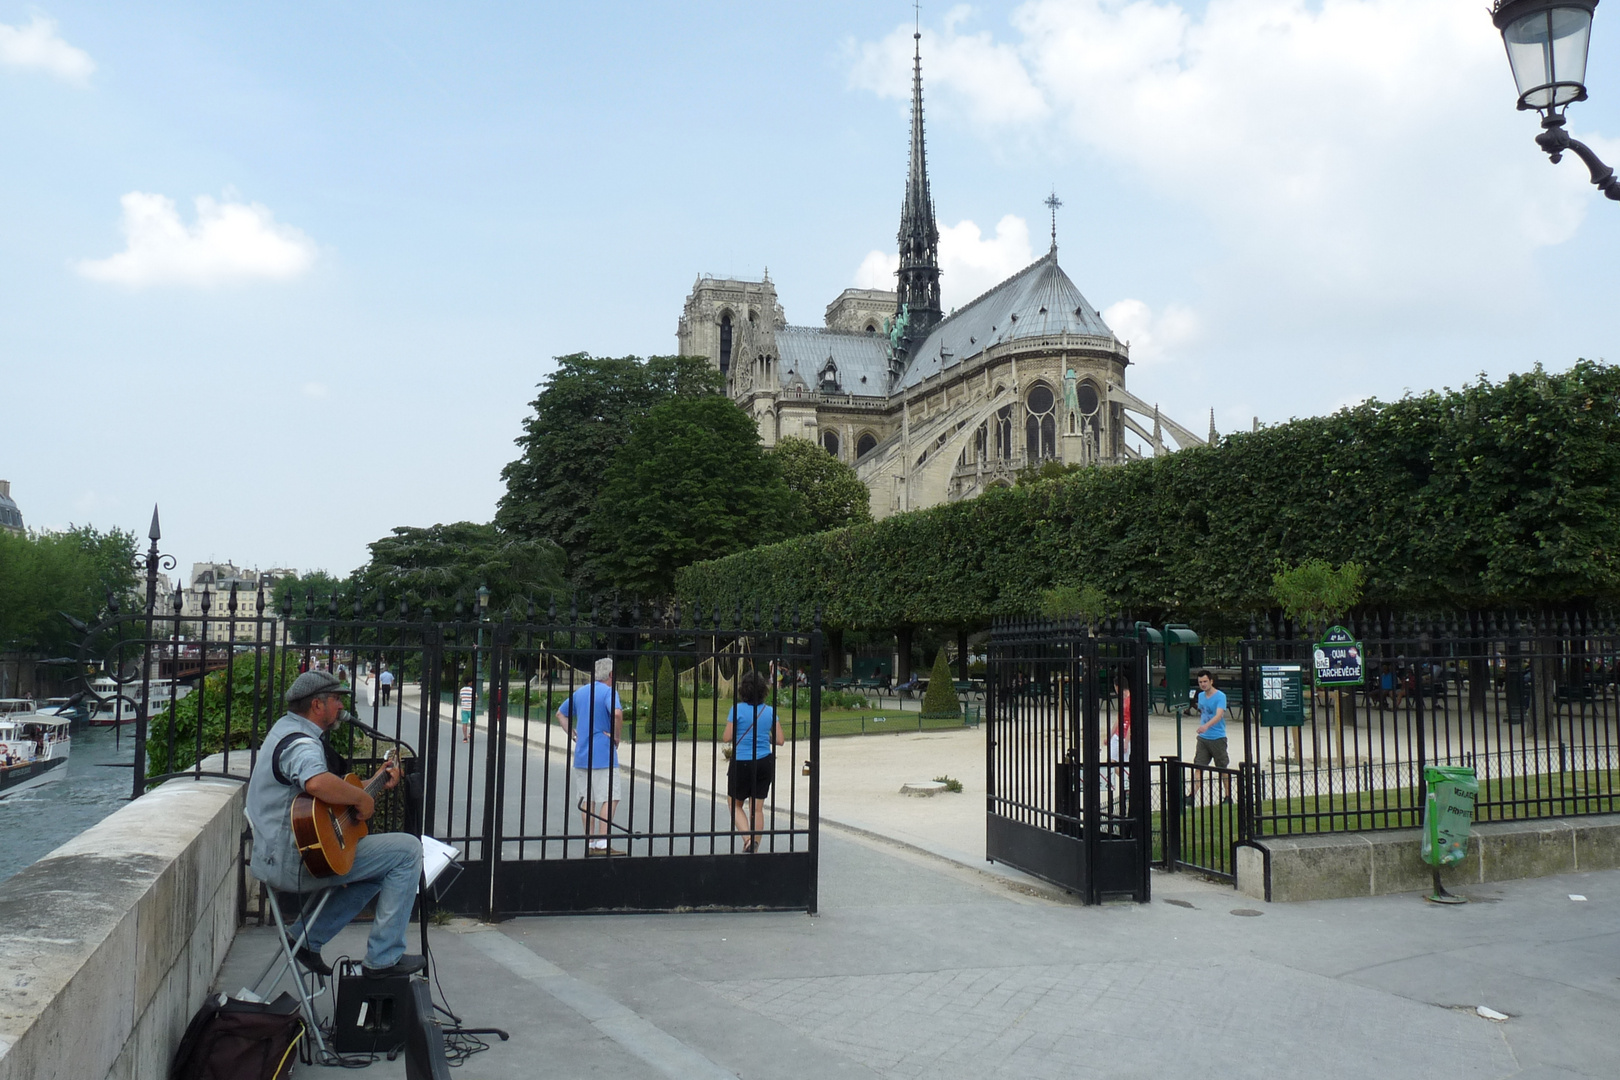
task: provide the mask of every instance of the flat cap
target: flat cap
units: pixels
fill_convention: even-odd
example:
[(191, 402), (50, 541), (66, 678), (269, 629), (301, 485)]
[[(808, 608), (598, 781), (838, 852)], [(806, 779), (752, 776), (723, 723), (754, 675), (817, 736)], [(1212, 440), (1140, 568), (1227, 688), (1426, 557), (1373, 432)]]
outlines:
[(298, 675), (288, 688), (285, 695), (286, 702), (290, 704), (302, 700), (308, 699), (318, 694), (345, 694), (351, 691), (329, 672), (311, 670)]

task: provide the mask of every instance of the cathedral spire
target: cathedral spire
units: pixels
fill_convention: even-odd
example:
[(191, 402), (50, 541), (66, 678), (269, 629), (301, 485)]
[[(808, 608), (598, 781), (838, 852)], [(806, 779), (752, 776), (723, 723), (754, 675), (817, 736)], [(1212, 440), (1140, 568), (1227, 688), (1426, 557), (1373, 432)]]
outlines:
[(897, 297), (897, 317), (903, 315), (906, 320), (904, 338), (912, 342), (919, 341), (942, 317), (939, 286), (938, 232), (927, 174), (920, 65), (920, 24), (914, 34), (914, 71), (909, 170), (898, 236), (899, 258)]

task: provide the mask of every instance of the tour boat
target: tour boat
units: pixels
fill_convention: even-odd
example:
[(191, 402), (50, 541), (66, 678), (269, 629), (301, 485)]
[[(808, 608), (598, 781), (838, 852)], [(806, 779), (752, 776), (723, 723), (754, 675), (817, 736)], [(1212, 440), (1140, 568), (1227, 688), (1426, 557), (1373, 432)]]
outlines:
[(0, 701), (0, 798), (63, 778), (71, 747), (70, 716), (34, 712), (32, 701), (11, 699)]

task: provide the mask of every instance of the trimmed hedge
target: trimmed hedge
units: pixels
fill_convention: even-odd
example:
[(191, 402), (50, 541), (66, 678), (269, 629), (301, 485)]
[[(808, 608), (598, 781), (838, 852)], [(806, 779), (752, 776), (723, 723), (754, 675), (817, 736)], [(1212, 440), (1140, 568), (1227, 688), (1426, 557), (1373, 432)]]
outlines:
[(1049, 587), (1091, 587), (1140, 615), (1261, 611), (1273, 606), (1269, 590), (1275, 568), (1314, 558), (1366, 567), (1365, 604), (1432, 608), (1620, 599), (1620, 367), (1582, 360), (1565, 373), (1532, 373), (1384, 403), (1373, 401), (1332, 414), (1225, 437), (1219, 444), (1119, 466), (1081, 470), (1065, 477), (767, 546), (683, 569), (676, 590), (688, 602), (820, 608), (828, 626), (876, 629), (904, 624), (981, 625), (996, 615), (1032, 615)]

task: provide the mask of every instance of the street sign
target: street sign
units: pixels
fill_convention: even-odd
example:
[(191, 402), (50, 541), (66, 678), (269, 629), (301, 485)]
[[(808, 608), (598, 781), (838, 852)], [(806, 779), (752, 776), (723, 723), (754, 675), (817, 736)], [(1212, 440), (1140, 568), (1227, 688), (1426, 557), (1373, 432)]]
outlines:
[(1327, 632), (1323, 640), (1314, 646), (1314, 664), (1317, 686), (1359, 686), (1363, 684), (1365, 674), (1362, 644), (1354, 639), (1343, 626), (1333, 626)]
[(1289, 665), (1262, 665), (1261, 670), (1261, 727), (1301, 727), (1304, 723), (1302, 668), (1299, 664)]

